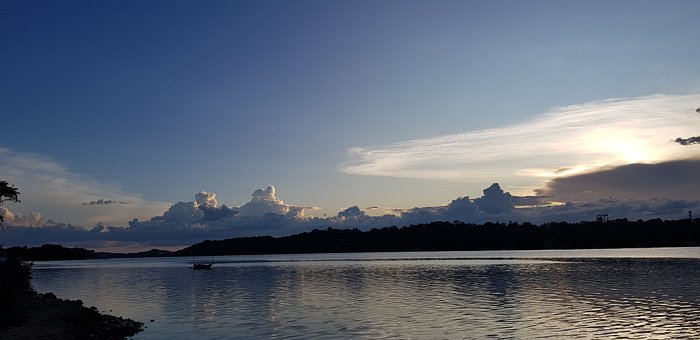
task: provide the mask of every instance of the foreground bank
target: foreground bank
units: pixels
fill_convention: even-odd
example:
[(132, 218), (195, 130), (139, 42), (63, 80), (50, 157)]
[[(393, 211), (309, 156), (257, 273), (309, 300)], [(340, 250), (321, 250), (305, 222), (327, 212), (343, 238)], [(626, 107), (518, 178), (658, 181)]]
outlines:
[(32, 289), (29, 283), (31, 266), (20, 262), (6, 259), (0, 255), (0, 288), (1, 292), (0, 311), (0, 339), (124, 339), (134, 335), (143, 329), (143, 323), (128, 319), (100, 313), (95, 307), (86, 308), (80, 300), (71, 301), (58, 298), (52, 293), (39, 294)]

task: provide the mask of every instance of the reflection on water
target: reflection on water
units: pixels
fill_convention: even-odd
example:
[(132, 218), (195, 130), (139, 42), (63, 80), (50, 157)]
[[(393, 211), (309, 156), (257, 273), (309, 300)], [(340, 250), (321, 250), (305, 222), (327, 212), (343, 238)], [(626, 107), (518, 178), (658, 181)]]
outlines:
[(103, 310), (147, 322), (148, 326), (136, 339), (247, 338), (484, 338), (488, 337), (521, 339), (542, 338), (700, 338), (700, 248), (688, 248), (697, 258), (662, 258), (648, 252), (649, 258), (634, 256), (608, 257), (604, 252), (586, 251), (579, 259), (557, 253), (550, 257), (503, 252), (464, 253), (336, 254), (244, 257), (234, 256), (215, 258), (215, 269), (208, 271), (191, 271), (188, 259), (178, 258), (36, 263), (33, 284), (38, 291), (52, 291), (62, 297), (82, 300)]

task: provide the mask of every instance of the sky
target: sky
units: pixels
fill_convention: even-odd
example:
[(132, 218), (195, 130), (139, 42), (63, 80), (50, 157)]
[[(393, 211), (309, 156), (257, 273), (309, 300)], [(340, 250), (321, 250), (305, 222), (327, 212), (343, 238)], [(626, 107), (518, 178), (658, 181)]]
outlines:
[(36, 245), (49, 242), (98, 249), (176, 248), (206, 239), (265, 234), (282, 235), (331, 226), (368, 228), (457, 218), (466, 222), (588, 220), (603, 212), (614, 218), (685, 218), (699, 203), (700, 131), (700, 48), (697, 42), (699, 1), (162, 1), (4, 1), (0, 3), (0, 177), (19, 188), (21, 203), (6, 202), (0, 211), (5, 218), (0, 245)]

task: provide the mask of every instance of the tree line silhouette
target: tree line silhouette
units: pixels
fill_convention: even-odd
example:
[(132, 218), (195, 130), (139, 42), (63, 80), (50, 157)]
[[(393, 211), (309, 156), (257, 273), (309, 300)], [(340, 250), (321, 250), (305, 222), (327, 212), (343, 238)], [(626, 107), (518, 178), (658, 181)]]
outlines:
[(474, 224), (457, 221), (451, 222), (442, 221), (401, 227), (394, 226), (366, 231), (355, 229), (332, 229), (318, 230), (277, 238), (269, 236), (235, 238), (216, 241), (205, 241), (177, 251), (175, 255), (187, 256), (286, 253), (366, 252), (501, 250), (556, 249), (654, 247), (693, 246), (700, 244), (700, 224), (692, 223), (688, 220), (668, 221), (658, 219), (631, 222), (625, 219), (603, 222), (582, 222), (578, 223), (556, 222), (539, 225), (528, 223), (494, 223)]
[(538, 225), (527, 223), (493, 223), (475, 224), (456, 221), (451, 222), (443, 221), (399, 227), (394, 226), (363, 231), (356, 229), (319, 229), (294, 235), (279, 237), (266, 236), (242, 237), (220, 240), (207, 240), (174, 252), (155, 250), (139, 253), (124, 254), (100, 253), (80, 248), (66, 248), (55, 245), (46, 245), (39, 247), (15, 247), (6, 249), (7, 253), (22, 259), (31, 261), (42, 260), (81, 259), (115, 257), (240, 255), (253, 254), (368, 252), (421, 251), (517, 250), (657, 247), (700, 246), (700, 221), (687, 219), (671, 221), (658, 219), (632, 221), (618, 219), (607, 221), (590, 221), (575, 223), (555, 222)]

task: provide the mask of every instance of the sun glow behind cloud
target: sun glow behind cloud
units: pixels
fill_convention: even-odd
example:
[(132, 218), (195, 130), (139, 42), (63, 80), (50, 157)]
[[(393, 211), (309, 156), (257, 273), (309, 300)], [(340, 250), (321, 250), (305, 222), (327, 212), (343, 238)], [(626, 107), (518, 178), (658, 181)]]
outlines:
[(700, 104), (700, 94), (679, 96), (657, 95), (634, 98), (604, 100), (554, 109), (529, 121), (505, 127), (395, 143), (390, 145), (370, 147), (354, 147), (349, 150), (350, 159), (341, 166), (341, 171), (350, 174), (361, 175), (450, 180), (466, 182), (483, 181), (496, 178), (504, 182), (538, 186), (548, 178), (559, 177), (585, 173), (604, 168), (636, 163), (655, 163), (680, 159), (697, 158), (700, 154), (700, 148), (683, 147), (674, 141), (678, 136), (697, 136), (700, 125), (700, 116), (695, 110)]

